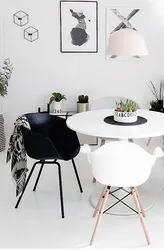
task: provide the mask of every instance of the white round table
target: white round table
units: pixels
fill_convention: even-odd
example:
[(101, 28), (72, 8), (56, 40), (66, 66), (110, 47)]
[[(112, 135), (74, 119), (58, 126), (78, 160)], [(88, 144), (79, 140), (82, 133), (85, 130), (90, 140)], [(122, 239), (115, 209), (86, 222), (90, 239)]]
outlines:
[[(121, 139), (125, 139), (146, 138), (160, 136), (164, 136), (164, 115), (163, 113), (145, 110), (137, 110), (138, 115), (147, 119), (146, 123), (141, 125), (129, 126), (112, 125), (104, 122), (104, 118), (105, 118), (114, 114), (114, 109), (104, 109), (102, 110), (96, 110), (79, 113), (68, 118), (67, 121), (67, 126), (71, 129), (77, 132), (87, 135), (99, 137)], [(141, 187), (139, 191), (145, 211), (151, 208), (154, 204), (153, 199), (148, 191), (142, 187)], [(129, 213), (129, 208), (120, 203), (119, 205), (114, 207), (106, 213), (118, 215), (130, 215), (135, 213), (133, 212)], [(95, 192), (91, 195), (90, 200), (92, 206), (95, 207), (98, 201), (99, 195), (102, 190), (102, 186), (98, 183), (96, 183), (96, 188)], [(125, 201), (130, 206), (134, 209), (132, 197), (128, 197)], [(124, 196), (121, 189), (118, 195), (120, 199)], [(110, 206), (114, 200), (108, 199)]]

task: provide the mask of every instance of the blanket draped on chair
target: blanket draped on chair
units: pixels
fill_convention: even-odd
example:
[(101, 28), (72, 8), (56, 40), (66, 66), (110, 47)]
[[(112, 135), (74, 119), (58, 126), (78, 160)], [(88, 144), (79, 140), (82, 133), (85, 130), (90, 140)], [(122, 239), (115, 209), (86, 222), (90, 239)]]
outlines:
[(24, 146), (23, 137), (21, 130), (21, 126), (23, 126), (30, 129), (30, 125), (26, 116), (24, 115), (18, 117), (14, 124), (14, 129), (12, 134), (10, 138), (9, 145), (7, 153), (6, 162), (8, 163), (11, 159), (11, 169), (12, 177), (16, 186), (16, 196), (18, 196), (22, 191), (26, 181), (26, 172), (28, 171), (27, 166), (27, 158), (26, 151)]

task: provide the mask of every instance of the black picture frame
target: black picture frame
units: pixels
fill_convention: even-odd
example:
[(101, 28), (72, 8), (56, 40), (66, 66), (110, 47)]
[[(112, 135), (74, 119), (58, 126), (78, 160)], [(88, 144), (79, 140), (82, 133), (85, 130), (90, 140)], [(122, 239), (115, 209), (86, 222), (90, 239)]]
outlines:
[[(61, 0), (60, 3), (60, 52), (63, 53), (98, 53), (98, 1), (67, 1), (63, 1)], [(64, 4), (68, 4), (72, 3), (72, 5), (80, 3), (81, 4), (85, 3), (84, 4), (84, 5), (88, 4), (92, 4), (95, 5), (95, 38), (95, 45), (93, 49), (94, 50), (86, 50), (86, 48), (84, 45), (84, 50), (80, 49), (78, 50), (78, 47), (80, 48), (80, 46), (76, 47), (78, 46), (74, 46), (77, 48), (73, 50), (65, 49), (63, 49), (63, 42), (64, 44), (63, 37), (63, 28), (62, 11), (62, 5)], [(72, 30), (68, 31), (71, 37), (70, 31)], [(77, 15), (77, 12), (76, 13)]]

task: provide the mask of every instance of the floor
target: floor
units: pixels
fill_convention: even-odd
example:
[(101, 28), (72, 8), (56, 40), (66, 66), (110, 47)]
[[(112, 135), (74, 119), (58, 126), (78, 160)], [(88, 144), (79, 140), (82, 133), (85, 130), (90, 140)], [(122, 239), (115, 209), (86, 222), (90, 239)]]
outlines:
[[(93, 247), (88, 246), (95, 223), (95, 219), (92, 218), (93, 208), (89, 202), (89, 197), (94, 191), (97, 185), (92, 183), (92, 176), (90, 168), (84, 155), (80, 155), (76, 158), (76, 162), (83, 187), (84, 193), (80, 194), (71, 163), (72, 162), (62, 163), (62, 169), (66, 219), (61, 219), (60, 215), (60, 211), (58, 187), (58, 179), (56, 166), (45, 166), (37, 189), (35, 193), (32, 190), (38, 169), (35, 172), (20, 205), (19, 209), (15, 209), (14, 205), (16, 201), (15, 194), (15, 188), (11, 178), (10, 165), (5, 163), (5, 159), (6, 151), (0, 154), (0, 239), (0, 248), (41, 248), (75, 248), (79, 249), (84, 248), (116, 248), (136, 248), (141, 249), (147, 247), (143, 232), (137, 215), (133, 216), (122, 216), (104, 215), (100, 228), (96, 236), (95, 242)], [(152, 245), (148, 248), (164, 248), (164, 239), (163, 235), (164, 229), (164, 159), (159, 159), (153, 168), (152, 173), (148, 181), (144, 184), (144, 188), (148, 189), (156, 204), (150, 210), (146, 212), (146, 222), (151, 239)], [(157, 145), (161, 145), (161, 138), (152, 139), (150, 149)], [(28, 164), (29, 170), (32, 165), (33, 161), (28, 158)], [(145, 146), (146, 140), (137, 142)]]

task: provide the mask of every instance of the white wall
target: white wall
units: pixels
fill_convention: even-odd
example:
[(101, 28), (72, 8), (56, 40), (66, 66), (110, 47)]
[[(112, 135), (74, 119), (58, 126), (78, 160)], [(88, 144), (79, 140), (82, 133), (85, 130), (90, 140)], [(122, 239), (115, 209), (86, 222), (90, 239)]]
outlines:
[[(14, 65), (14, 71), (10, 83), (8, 96), (3, 100), (3, 111), (5, 119), (6, 129), (6, 134), (10, 133), (13, 127), (13, 123), (19, 114), (36, 111), (39, 106), (45, 108), (52, 91), (59, 91), (65, 94), (68, 100), (65, 103), (65, 109), (70, 110), (75, 110), (77, 97), (80, 93), (88, 94), (91, 100), (101, 97), (111, 95), (120, 95), (127, 96), (136, 100), (144, 108), (149, 107), (149, 101), (153, 98), (145, 83), (151, 80), (158, 84), (161, 78), (164, 78), (164, 3), (154, 5), (148, 4), (148, 1), (132, 1), (134, 0), (121, 1), (99, 0), (99, 54), (62, 54), (59, 47), (60, 43), (59, 36), (60, 32), (59, 17), (59, 0), (4, 0), (1, 4), (1, 18), (4, 22), (4, 42), (3, 51), (5, 57), (10, 57)], [(105, 8), (114, 3), (118, 5), (124, 5), (129, 4), (135, 7), (145, 7), (145, 14), (141, 23), (140, 31), (144, 34), (149, 50), (149, 56), (138, 62), (112, 62), (105, 60)], [(13, 23), (13, 13), (19, 11), (20, 9), (30, 14), (30, 25), (39, 29), (40, 37), (36, 42), (30, 43), (23, 39), (23, 29)]]

